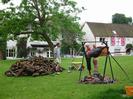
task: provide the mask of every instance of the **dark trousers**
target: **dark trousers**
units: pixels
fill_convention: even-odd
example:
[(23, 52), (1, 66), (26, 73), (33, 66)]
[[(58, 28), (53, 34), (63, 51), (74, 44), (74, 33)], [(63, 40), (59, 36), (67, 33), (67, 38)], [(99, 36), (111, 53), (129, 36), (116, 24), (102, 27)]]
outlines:
[(85, 55), (87, 67), (88, 71), (92, 70), (91, 69), (91, 57), (87, 57), (87, 55)]

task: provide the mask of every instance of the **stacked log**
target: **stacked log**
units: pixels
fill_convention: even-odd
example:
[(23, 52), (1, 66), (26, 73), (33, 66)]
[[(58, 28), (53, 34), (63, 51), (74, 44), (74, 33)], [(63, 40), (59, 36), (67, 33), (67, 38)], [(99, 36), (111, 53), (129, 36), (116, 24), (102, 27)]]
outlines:
[[(16, 64), (11, 65), (10, 69), (4, 73), (6, 74), (4, 75), (11, 76), (35, 76), (46, 75), (51, 74), (57, 72), (56, 67), (60, 64), (55, 63), (53, 59), (50, 59), (39, 56), (40, 57), (36, 57), (26, 60), (20, 60), (15, 63)], [(61, 66), (58, 70), (58, 72), (61, 72), (63, 69)]]

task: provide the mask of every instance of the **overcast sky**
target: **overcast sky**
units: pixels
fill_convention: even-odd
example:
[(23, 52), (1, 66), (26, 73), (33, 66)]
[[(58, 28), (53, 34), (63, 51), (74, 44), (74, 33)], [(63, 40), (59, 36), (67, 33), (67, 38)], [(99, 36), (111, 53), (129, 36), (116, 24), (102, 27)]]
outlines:
[(74, 0), (77, 1), (79, 6), (83, 6), (88, 10), (84, 11), (81, 15), (80, 13), (81, 19), (82, 22), (86, 21), (93, 22), (98, 22), (111, 23), (112, 21), (112, 15), (116, 13), (121, 13), (126, 15), (126, 17), (132, 17), (133, 19), (133, 0)]
[[(80, 7), (84, 6), (86, 9), (86, 10), (82, 12), (79, 16), (81, 17), (81, 22), (86, 22), (84, 21), (93, 22), (98, 22), (107, 23), (111, 23), (112, 15), (116, 13), (120, 13), (124, 14), (128, 17), (132, 17), (133, 19), (133, 0), (73, 0), (77, 2), (79, 7)], [(19, 3), (20, 0), (14, 0), (15, 3)], [(3, 7), (0, 3), (0, 9), (4, 7), (4, 5)]]

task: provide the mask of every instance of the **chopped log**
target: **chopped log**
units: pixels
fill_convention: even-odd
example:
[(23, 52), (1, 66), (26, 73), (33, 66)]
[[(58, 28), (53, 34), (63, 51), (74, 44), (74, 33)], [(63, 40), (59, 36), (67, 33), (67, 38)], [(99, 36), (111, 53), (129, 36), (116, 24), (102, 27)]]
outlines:
[(18, 69), (18, 73), (17, 71), (16, 76), (20, 76), (24, 70), (23, 67), (22, 69)]

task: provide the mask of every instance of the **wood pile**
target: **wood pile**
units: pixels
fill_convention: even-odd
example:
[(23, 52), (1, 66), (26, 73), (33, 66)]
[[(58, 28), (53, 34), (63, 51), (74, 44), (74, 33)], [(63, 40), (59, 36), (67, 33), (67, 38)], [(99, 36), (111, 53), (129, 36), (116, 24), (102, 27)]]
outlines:
[(26, 60), (20, 60), (16, 62), (16, 63), (11, 66), (9, 70), (5, 72), (5, 75), (10, 76), (35, 76), (46, 75), (51, 74), (56, 72), (62, 72), (63, 68), (61, 67), (57, 70), (59, 71), (57, 71), (56, 67), (58, 66), (57, 62), (56, 64), (53, 59), (50, 59), (39, 56), (40, 57), (36, 57)]

